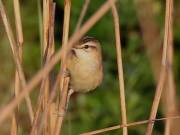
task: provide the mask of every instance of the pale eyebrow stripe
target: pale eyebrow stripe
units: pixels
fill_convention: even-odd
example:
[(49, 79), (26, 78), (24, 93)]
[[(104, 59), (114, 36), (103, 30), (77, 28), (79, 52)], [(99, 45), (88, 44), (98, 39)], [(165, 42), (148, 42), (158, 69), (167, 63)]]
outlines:
[(87, 45), (91, 47), (97, 48), (96, 47), (96, 46), (90, 43), (90, 44), (87, 43), (86, 45), (86, 43), (82, 45), (81, 44), (82, 48), (86, 46)]

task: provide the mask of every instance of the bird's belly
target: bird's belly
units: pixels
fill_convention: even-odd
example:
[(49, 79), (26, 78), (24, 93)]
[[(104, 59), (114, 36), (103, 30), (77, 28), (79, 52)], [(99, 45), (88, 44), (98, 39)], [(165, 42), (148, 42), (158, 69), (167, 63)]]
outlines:
[(82, 64), (80, 68), (79, 66), (73, 69), (73, 72), (70, 72), (71, 76), (71, 87), (75, 90), (73, 91), (82, 92), (86, 92), (94, 89), (101, 83), (102, 77), (102, 71), (97, 68), (95, 68), (93, 69), (87, 66), (88, 67), (83, 67)]

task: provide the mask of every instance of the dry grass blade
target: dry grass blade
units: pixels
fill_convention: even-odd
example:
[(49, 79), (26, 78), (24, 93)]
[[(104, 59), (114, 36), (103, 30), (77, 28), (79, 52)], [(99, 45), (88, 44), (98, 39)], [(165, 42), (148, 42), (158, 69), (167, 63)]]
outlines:
[[(154, 6), (153, 6), (155, 1), (150, 0), (146, 1), (142, 0), (137, 0), (135, 1), (138, 18), (142, 30), (143, 36), (144, 44), (143, 44), (145, 48), (150, 61), (154, 76), (156, 82), (158, 80), (160, 71), (162, 47), (161, 49), (160, 45), (161, 38), (160, 35), (160, 31), (157, 22), (155, 18), (155, 12), (152, 12)], [(163, 114), (164, 112), (166, 117), (179, 114), (178, 107), (176, 101), (177, 101), (176, 94), (175, 82), (173, 74), (173, 70), (172, 65), (173, 61), (172, 55), (173, 57), (173, 43), (171, 43), (170, 42), (167, 56), (168, 58), (168, 67), (167, 71), (168, 73), (166, 81), (162, 95), (162, 106)], [(172, 120), (174, 121), (168, 120), (166, 121), (165, 130), (165, 135), (169, 135), (170, 133), (168, 133), (169, 131), (174, 135), (179, 135), (180, 130), (176, 125), (180, 125), (180, 121), (179, 119), (177, 120)], [(169, 53), (171, 53), (170, 56), (172, 58), (169, 58)], [(171, 121), (171, 124), (169, 124), (169, 121)], [(173, 38), (171, 34), (172, 39), (173, 41)]]
[[(115, 30), (116, 46), (117, 59), (118, 69), (119, 84), (120, 90), (120, 99), (121, 111), (122, 117), (121, 115), (122, 121), (122, 122), (125, 126), (127, 123), (126, 109), (125, 94), (124, 82), (123, 71), (122, 59), (121, 48), (120, 34), (119, 17), (117, 9), (115, 5), (112, 1), (113, 0), (109, 0), (112, 7), (112, 12), (114, 20)], [(128, 133), (127, 127), (124, 127), (123, 130), (123, 135), (127, 135)]]
[[(21, 81), (23, 89), (25, 87), (26, 83), (25, 77), (23, 71), (23, 69), (22, 69), (18, 51), (17, 45), (15, 41), (14, 35), (13, 34), (12, 29), (9, 23), (5, 10), (4, 6), (2, 2), (2, 0), (0, 0), (0, 13), (2, 17), (3, 22), (5, 27), (6, 32), (8, 36), (10, 43), (13, 54), (13, 58), (15, 62), (17, 69), (20, 81)], [(30, 97), (27, 95), (29, 94), (25, 95), (26, 99), (26, 101), (27, 105), (30, 118), (31, 122), (32, 123), (34, 116), (32, 107)]]
[(153, 123), (157, 121), (163, 121), (168, 120), (172, 119), (170, 120), (175, 119), (180, 119), (180, 116), (174, 116), (170, 117), (167, 117), (161, 118), (150, 120), (146, 120), (135, 122), (130, 123), (125, 125), (119, 125), (106, 128), (93, 131), (80, 134), (81, 135), (93, 135), (100, 134), (114, 130), (115, 130), (125, 127), (132, 127), (140, 125), (149, 123)]
[(16, 116), (16, 113), (13, 113), (11, 124), (11, 133), (9, 134), (13, 135), (17, 135), (18, 131), (18, 124), (17, 120), (18, 120)]
[(81, 11), (80, 16), (77, 23), (75, 30), (75, 32), (79, 29), (82, 23), (84, 17), (88, 8), (90, 1), (91, 0), (85, 0), (83, 7)]
[[(66, 72), (66, 59), (67, 51), (64, 51), (62, 55), (60, 71), (60, 85), (61, 99), (59, 99), (58, 107), (58, 112), (63, 114), (62, 117), (56, 117), (56, 121), (54, 133), (55, 135), (59, 135), (60, 132), (61, 134), (61, 129), (65, 113), (64, 108), (66, 108), (66, 103), (68, 90), (69, 78), (65, 80), (68, 82), (64, 83), (65, 79), (64, 73)], [(63, 30), (62, 45), (62, 49), (66, 48), (64, 49), (66, 50), (69, 37), (69, 27), (70, 21), (71, 5), (71, 0), (64, 0), (64, 17)]]
[[(170, 44), (167, 56), (168, 58), (168, 67), (167, 71), (168, 75), (168, 84), (169, 88), (168, 86), (169, 91), (166, 94), (170, 95), (168, 97), (170, 98), (166, 99), (166, 103), (168, 104), (167, 113), (167, 115), (168, 117), (175, 114), (179, 114), (179, 112), (177, 110), (177, 104), (172, 97), (176, 97), (176, 93), (175, 89), (174, 78), (172, 65), (173, 61), (172, 62), (173, 58), (173, 44)], [(179, 133), (178, 130), (177, 126), (179, 125), (178, 123), (171, 120), (167, 120), (165, 130), (165, 135), (167, 135), (171, 134), (176, 135)], [(172, 33), (171, 36), (172, 38)]]
[[(58, 63), (61, 58), (61, 56), (62, 50), (58, 50), (54, 55), (52, 58), (45, 67), (44, 67), (38, 72), (36, 74), (23, 89), (21, 93), (20, 93), (18, 97), (13, 100), (7, 105), (3, 108), (1, 108), (0, 115), (0, 124), (1, 126), (4, 121), (12, 112), (17, 106), (33, 89), (42, 79), (48, 75), (48, 74), (52, 69), (56, 63)], [(68, 47), (69, 50), (74, 43), (77, 41), (102, 17), (110, 8), (109, 2), (105, 2), (87, 22), (71, 37), (67, 45)], [(113, 0), (113, 2), (116, 2), (118, 0)]]
[(63, 90), (61, 94), (63, 94), (59, 97), (61, 97), (60, 100), (58, 112), (55, 126), (54, 135), (58, 135), (61, 134), (61, 130), (63, 123), (64, 117), (66, 112), (65, 108), (66, 109), (67, 102), (68, 90), (69, 80), (70, 78), (68, 77), (64, 79), (64, 83), (63, 86), (64, 86)]
[[(18, 51), (21, 64), (22, 62), (22, 53), (23, 37), (22, 26), (21, 21), (20, 8), (19, 4), (19, 0), (13, 0), (15, 18), (16, 28), (17, 35), (18, 45)], [(18, 127), (18, 121), (17, 123), (18, 118), (17, 115), (18, 111), (18, 107), (17, 109), (14, 113), (12, 119), (11, 135), (16, 135), (17, 133)], [(17, 98), (18, 93), (19, 94), (21, 86), (20, 81), (20, 79), (17, 71), (16, 69), (15, 78), (15, 84), (14, 93)]]
[[(69, 27), (70, 17), (71, 5), (71, 1), (69, 0), (64, 0), (64, 17), (63, 30), (62, 45), (62, 50), (67, 50), (67, 46), (66, 46), (68, 42), (69, 34)], [(60, 77), (60, 90), (62, 93), (64, 81), (64, 74), (66, 70), (66, 57), (67, 51), (63, 51), (62, 56), (61, 62), (60, 73), (61, 74)]]
[[(55, 9), (55, 2), (54, 4), (51, 0), (48, 6), (47, 4), (45, 9), (49, 8), (49, 19), (46, 18), (45, 20), (49, 20), (48, 28), (46, 32), (43, 34), (47, 33), (48, 35), (48, 42), (46, 46), (45, 53), (44, 51), (44, 56), (43, 61), (44, 59), (44, 64), (48, 63), (48, 62), (52, 56), (54, 52), (54, 27)], [(38, 119), (39, 121), (40, 119), (40, 113), (42, 110), (42, 112), (46, 110), (48, 107), (49, 95), (49, 90), (47, 91), (46, 90), (50, 88), (50, 86), (47, 87), (49, 88), (44, 88), (48, 86), (45, 83), (48, 83), (48, 85), (50, 84), (49, 79), (45, 78), (47, 79), (44, 79), (41, 85), (40, 93), (39, 95), (37, 108), (35, 116), (33, 123), (33, 128), (32, 126), (31, 134), (36, 134), (39, 129)], [(49, 116), (45, 115), (45, 118), (41, 118), (43, 119), (43, 124), (44, 128), (42, 129), (47, 130), (46, 134), (49, 134), (50, 132), (50, 125), (48, 121), (48, 117)], [(44, 99), (45, 98), (45, 93), (48, 92), (48, 97), (48, 98)], [(43, 105), (43, 110), (42, 108)], [(47, 96), (46, 94), (46, 98)]]
[[(41, 134), (42, 130), (41, 132), (43, 125), (43, 121), (45, 117), (50, 109), (49, 109), (51, 106), (51, 104), (54, 104), (53, 101), (56, 95), (57, 88), (59, 87), (60, 77), (60, 73), (59, 73), (53, 87), (51, 91), (51, 92), (47, 106), (44, 111), (43, 114), (41, 121), (39, 130), (41, 131), (39, 131)], [(35, 134), (34, 133), (34, 130), (32, 127), (31, 135)], [(41, 104), (38, 106), (41, 106), (42, 102), (38, 102)], [(32, 125), (36, 127), (37, 123), (36, 125)], [(55, 128), (54, 126), (53, 130)], [(54, 113), (53, 116), (54, 118)], [(39, 117), (38, 115), (37, 117)], [(36, 120), (36, 117), (35, 118)]]
[[(166, 93), (167, 99), (166, 97), (166, 102), (165, 102), (167, 105), (167, 117), (171, 116), (172, 115), (179, 114), (178, 109), (178, 107), (176, 101), (176, 93), (175, 82), (173, 72), (173, 19), (172, 17), (172, 21), (170, 28), (170, 33), (169, 37), (170, 39), (169, 44), (169, 48), (167, 54), (167, 63), (168, 67), (167, 71), (168, 75), (167, 74), (168, 78), (167, 80), (168, 82), (168, 89), (167, 87), (168, 91)], [(166, 121), (165, 130), (165, 131), (164, 135), (168, 135), (170, 134), (177, 135), (179, 134), (179, 130), (178, 126), (179, 121), (173, 121), (169, 119), (169, 120)], [(173, 7), (173, 1), (171, 1), (172, 9)], [(172, 10), (173, 12), (173, 9)]]
[[(167, 51), (169, 47), (170, 41), (171, 26), (172, 22), (172, 13), (173, 9), (172, 4), (172, 0), (166, 0), (166, 8), (165, 25), (165, 33), (164, 38), (163, 51), (162, 62), (160, 76), (157, 86), (155, 96), (152, 107), (151, 112), (149, 120), (150, 118), (150, 120), (155, 119), (157, 112), (160, 100), (162, 93), (163, 88), (165, 79), (166, 78), (167, 64), (166, 66), (167, 62)], [(153, 130), (154, 123), (149, 123), (148, 126), (146, 133), (146, 135), (151, 135)]]
[[(50, 10), (51, 12), (50, 5), (51, 1), (49, 0), (43, 0), (43, 44), (41, 49), (43, 50), (43, 57), (42, 61), (43, 67), (47, 62), (48, 64), (49, 58), (50, 58), (52, 54), (50, 53), (52, 48), (52, 44), (49, 44), (49, 37), (50, 21), (51, 21), (50, 14), (51, 16)], [(49, 75), (47, 77), (43, 79), (41, 86), (42, 90), (41, 89), (42, 93), (41, 92), (42, 96), (42, 99), (41, 99), (43, 103), (42, 104), (42, 110), (45, 110), (48, 101), (49, 95), (50, 84)], [(47, 114), (44, 120), (43, 134), (46, 135), (50, 134), (49, 133), (49, 126), (48, 117)]]
[[(51, 58), (55, 51), (54, 37), (54, 33), (55, 17), (55, 8), (56, 4), (52, 2), (51, 1), (50, 8), (50, 22), (49, 37), (49, 43), (52, 47), (51, 48), (51, 55), (49, 59)], [(51, 93), (49, 96), (49, 100), (47, 101), (47, 105), (45, 109), (47, 108), (49, 112), (48, 115), (49, 113), (49, 122), (50, 120), (49, 125), (49, 133), (52, 134), (53, 134), (53, 132), (55, 125), (55, 119), (54, 114), (56, 110), (56, 108), (55, 103), (50, 103), (50, 104), (49, 106), (49, 101), (51, 97)], [(45, 116), (46, 118), (46, 115)]]

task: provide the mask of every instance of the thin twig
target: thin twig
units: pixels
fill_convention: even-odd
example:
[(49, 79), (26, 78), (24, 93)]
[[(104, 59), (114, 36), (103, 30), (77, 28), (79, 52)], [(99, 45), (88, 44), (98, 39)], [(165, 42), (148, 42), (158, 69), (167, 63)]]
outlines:
[[(17, 43), (16, 45), (15, 39), (13, 34), (12, 29), (8, 20), (6, 13), (5, 8), (2, 2), (2, 0), (0, 0), (0, 13), (2, 17), (3, 22), (5, 27), (5, 29), (9, 39), (11, 48), (13, 53), (13, 58), (15, 62), (17, 68), (16, 68), (18, 72), (20, 81), (21, 81), (23, 89), (25, 88), (26, 84), (25, 76), (24, 75), (20, 60), (18, 52)], [(32, 107), (30, 98), (28, 94), (28, 92), (25, 96), (24, 94), (26, 101), (27, 105), (30, 118), (32, 124), (34, 116)]]
[(81, 25), (83, 20), (88, 8), (90, 1), (91, 0), (85, 0), (83, 7), (81, 11), (80, 16), (78, 20), (77, 24), (75, 28), (75, 33), (78, 29), (79, 31), (79, 29)]
[[(166, 73), (167, 69), (167, 51), (169, 47), (170, 41), (170, 32), (171, 34), (170, 30), (172, 21), (172, 7), (173, 9), (171, 2), (172, 4), (172, 0), (166, 0), (166, 8), (165, 25), (165, 31), (164, 38), (162, 59), (162, 63), (161, 67), (160, 76), (157, 86), (155, 95), (151, 111), (150, 117), (149, 119), (151, 120), (156, 118), (156, 116), (160, 100), (161, 97), (164, 84), (167, 72)], [(153, 129), (154, 123), (149, 123), (148, 126), (146, 133), (146, 135), (151, 135), (153, 131)]]
[[(115, 34), (116, 44), (117, 61), (118, 66), (118, 70), (119, 84), (120, 90), (119, 88), (120, 94), (120, 100), (121, 110), (121, 114), (120, 118), (122, 119), (122, 124), (126, 125), (127, 123), (126, 107), (125, 96), (125, 91), (124, 82), (123, 71), (122, 56), (121, 45), (120, 32), (119, 17), (117, 9), (115, 5), (112, 1), (113, 0), (109, 0), (112, 8), (112, 13), (114, 21)], [(127, 135), (128, 133), (127, 127), (124, 127), (123, 130), (123, 135)]]
[[(0, 114), (0, 126), (1, 126), (5, 119), (8, 118), (8, 117), (17, 106), (27, 95), (28, 94), (32, 91), (34, 87), (38, 85), (38, 84), (42, 79), (48, 75), (48, 74), (52, 69), (56, 63), (58, 63), (61, 58), (62, 51), (65, 51), (63, 50), (58, 50), (54, 55), (51, 60), (50, 60), (46, 66), (45, 66), (39, 71), (36, 74), (28, 83), (23, 89), (21, 93), (20, 93), (18, 97), (13, 100), (8, 104), (1, 109)], [(68, 47), (67, 49), (69, 50), (75, 42), (79, 40), (93, 25), (94, 27), (94, 25), (97, 21), (103, 17), (103, 16), (110, 8), (109, 2), (105, 2), (94, 14), (75, 34), (73, 34), (69, 41), (67, 45)], [(118, 0), (112, 0), (115, 2)]]
[(140, 125), (149, 123), (153, 123), (157, 121), (162, 121), (172, 119), (180, 119), (180, 116), (173, 116), (171, 117), (167, 117), (155, 119), (150, 120), (146, 120), (135, 122), (130, 123), (125, 125), (118, 125), (106, 128), (93, 131), (80, 134), (81, 135), (93, 135), (100, 134), (114, 130), (120, 129), (124, 127), (132, 127)]

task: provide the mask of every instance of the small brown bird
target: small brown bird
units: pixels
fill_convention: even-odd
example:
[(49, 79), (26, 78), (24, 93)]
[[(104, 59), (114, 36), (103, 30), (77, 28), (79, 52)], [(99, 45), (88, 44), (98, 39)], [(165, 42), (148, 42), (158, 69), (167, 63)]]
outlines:
[(67, 58), (67, 68), (69, 72), (70, 76), (70, 86), (74, 91), (75, 92), (87, 92), (93, 90), (98, 86), (101, 84), (103, 76), (102, 57), (101, 51), (101, 47), (99, 41), (92, 37), (91, 37), (85, 36), (87, 37), (84, 37), (78, 42), (73, 46)]

